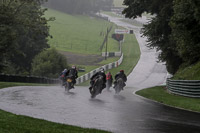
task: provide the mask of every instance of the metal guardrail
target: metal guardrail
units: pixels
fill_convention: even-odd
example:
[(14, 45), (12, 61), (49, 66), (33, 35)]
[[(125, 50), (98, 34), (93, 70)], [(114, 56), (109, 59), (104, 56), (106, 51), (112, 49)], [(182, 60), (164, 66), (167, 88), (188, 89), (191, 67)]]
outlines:
[(167, 81), (167, 88), (169, 92), (175, 94), (189, 97), (200, 98), (200, 80), (173, 80), (168, 78)]
[[(99, 68), (104, 68), (105, 72), (106, 71), (113, 68), (117, 67), (122, 63), (124, 55), (123, 56), (122, 49), (122, 44), (124, 41), (125, 40), (121, 41), (120, 42), (120, 51), (118, 52), (113, 53), (116, 55), (114, 56), (119, 56), (120, 54), (120, 58), (119, 60), (105, 65), (91, 71), (90, 72), (83, 75), (76, 79), (76, 84), (79, 84), (88, 80), (97, 72), (101, 69)], [(105, 53), (102, 53), (102, 56), (105, 56)]]
[(99, 68), (104, 68), (105, 71), (119, 66), (122, 62), (123, 60), (123, 52), (119, 60), (115, 62), (111, 63), (108, 64), (100, 67), (94, 70), (93, 70), (90, 72), (84, 75), (83, 75), (76, 79), (76, 84), (79, 84), (88, 80), (97, 72), (101, 69)]

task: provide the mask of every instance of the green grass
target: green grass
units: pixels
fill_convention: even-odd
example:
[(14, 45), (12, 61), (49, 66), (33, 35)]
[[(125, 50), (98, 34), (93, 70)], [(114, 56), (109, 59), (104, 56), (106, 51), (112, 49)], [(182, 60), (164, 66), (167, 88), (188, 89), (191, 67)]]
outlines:
[[(137, 41), (134, 35), (128, 34), (126, 34), (125, 37), (125, 41), (122, 45), (122, 51), (124, 54), (124, 58), (122, 64), (116, 68), (114, 68), (110, 70), (109, 70), (113, 76), (117, 73), (122, 69), (125, 71), (126, 75), (129, 75), (130, 74), (137, 63), (140, 57), (140, 49)], [(80, 84), (80, 86), (87, 86), (89, 85), (89, 81), (87, 81), (85, 82)]]
[(118, 72), (122, 69), (124, 70), (127, 75), (129, 75), (132, 71), (133, 69), (136, 65), (140, 57), (140, 49), (137, 41), (134, 35), (132, 34), (125, 34), (125, 41), (122, 45), (122, 51), (124, 55), (124, 59), (121, 65), (118, 67), (110, 70), (111, 73), (115, 75)]
[[(115, 52), (119, 51), (119, 44), (117, 40), (116, 42), (116, 40), (112, 38), (112, 34), (116, 31), (114, 30), (118, 28), (118, 26), (114, 25), (113, 26), (113, 27), (109, 34), (107, 42), (107, 51), (110, 52)], [(105, 44), (102, 50), (102, 52), (105, 52), (106, 50), (106, 44)]]
[(80, 67), (85, 69), (85, 72), (78, 72), (78, 75), (79, 77), (95, 69), (99, 67), (100, 66), (90, 66), (80, 65), (78, 66), (82, 66)]
[(184, 80), (200, 80), (200, 62), (199, 62), (195, 64), (187, 67), (183, 67), (178, 70), (174, 76), (173, 79)]
[(157, 101), (161, 103), (175, 107), (182, 108), (188, 110), (200, 112), (200, 99), (196, 98), (192, 98), (180, 96), (167, 93), (165, 86), (159, 86), (157, 87), (149, 88), (142, 90), (136, 92), (136, 95), (137, 94), (144, 97)]
[(109, 132), (93, 129), (83, 128), (75, 126), (66, 125), (64, 124), (60, 124), (43, 120), (19, 115), (12, 114), (4, 111), (0, 110), (0, 133), (107, 133)]
[(88, 73), (93, 70), (97, 68), (106, 64), (110, 64), (109, 63), (117, 61), (120, 57), (111, 57), (107, 58), (107, 59), (100, 62), (96, 65), (90, 66), (92, 65), (79, 65), (76, 67), (85, 69), (85, 72), (78, 72), (78, 75), (79, 77), (87, 73)]
[[(55, 17), (56, 21), (51, 21), (49, 22), (50, 28), (50, 33), (53, 37), (54, 38), (49, 38), (49, 44), (52, 46), (56, 47), (57, 50), (66, 51), (77, 53), (92, 54), (100, 54), (101, 52), (99, 49), (104, 39), (107, 29), (108, 28), (113, 24), (109, 22), (102, 19), (98, 19), (93, 17), (78, 15), (71, 15), (60, 12), (55, 10), (49, 9), (48, 10), (45, 14), (46, 19), (47, 18), (51, 17)], [(111, 49), (111, 51), (116, 51), (117, 49), (116, 44), (117, 46), (117, 42), (110, 38), (108, 39), (110, 44), (109, 46), (115, 46), (113, 47), (108, 49), (110, 50)]]
[(112, 62), (114, 62), (118, 60), (119, 60), (120, 57), (111, 57), (107, 58), (108, 59), (101, 61), (103, 62), (97, 63), (103, 65), (108, 64)]
[(114, 0), (114, 6), (117, 7), (124, 7), (126, 6), (122, 5), (124, 0)]
[(110, 64), (109, 63), (117, 61), (120, 57), (111, 57), (107, 58), (107, 59), (100, 62), (96, 65), (90, 66), (92, 65), (77, 65), (78, 68), (82, 68), (85, 69), (85, 72), (78, 72), (78, 75), (79, 77), (87, 73), (88, 73), (93, 70), (97, 68), (106, 64)]

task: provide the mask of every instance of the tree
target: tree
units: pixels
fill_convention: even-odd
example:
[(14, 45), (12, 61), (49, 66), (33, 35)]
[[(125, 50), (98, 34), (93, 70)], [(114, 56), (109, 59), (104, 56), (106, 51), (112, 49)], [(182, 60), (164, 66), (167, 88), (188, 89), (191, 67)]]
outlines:
[(174, 40), (171, 36), (172, 32), (172, 30), (169, 24), (171, 17), (173, 14), (173, 0), (162, 0), (164, 1), (158, 0), (124, 0), (124, 5), (128, 6), (128, 7), (124, 9), (123, 13), (124, 13), (126, 17), (132, 18), (136, 18), (138, 16), (142, 16), (140, 15), (144, 12), (155, 14), (155, 17), (151, 20), (149, 24), (144, 25), (144, 27), (142, 30), (143, 36), (147, 36), (148, 42), (147, 46), (151, 48), (156, 48), (158, 52), (159, 51), (160, 51), (159, 58), (158, 56), (159, 61), (166, 62), (167, 69), (170, 73), (174, 74), (178, 69), (182, 62), (182, 58), (179, 56), (178, 51), (176, 48), (176, 44)]
[(16, 20), (14, 14), (11, 12), (14, 12), (14, 9), (10, 6), (7, 5), (11, 4), (7, 1), (1, 1), (0, 6), (0, 37), (1, 35), (0, 44), (0, 72), (2, 72), (3, 68), (5, 68), (7, 64), (9, 55), (12, 54), (12, 50), (14, 53), (15, 47), (16, 47), (14, 42), (16, 41), (17, 37), (17, 33), (13, 27), (13, 23), (16, 23)]
[(0, 63), (1, 71), (6, 67), (9, 69), (8, 67), (16, 68), (14, 72), (18, 74), (23, 73), (30, 73), (31, 67), (31, 63), (33, 58), (44, 49), (49, 47), (48, 43), (47, 42), (47, 37), (49, 37), (49, 28), (47, 24), (47, 19), (43, 17), (44, 13), (47, 10), (41, 8), (41, 4), (44, 0), (9, 0), (5, 1), (1, 1), (0, 6), (0, 28), (2, 40), (0, 42), (0, 48), (1, 54), (0, 52), (1, 58), (0, 57), (1, 65)]
[(32, 66), (32, 73), (33, 75), (46, 77), (53, 78), (58, 78), (58, 77), (60, 73), (63, 69), (67, 68), (67, 61), (65, 57), (57, 52), (55, 48), (50, 48), (52, 49), (45, 50), (36, 56), (33, 61)]
[(183, 58), (184, 62), (189, 65), (195, 63), (200, 60), (200, 33), (199, 35), (200, 27), (200, 1), (198, 0), (174, 0), (174, 4), (173, 9), (174, 9), (174, 13), (172, 17), (170, 23), (171, 28), (172, 26), (172, 32), (173, 32), (172, 36), (176, 42), (179, 55)]

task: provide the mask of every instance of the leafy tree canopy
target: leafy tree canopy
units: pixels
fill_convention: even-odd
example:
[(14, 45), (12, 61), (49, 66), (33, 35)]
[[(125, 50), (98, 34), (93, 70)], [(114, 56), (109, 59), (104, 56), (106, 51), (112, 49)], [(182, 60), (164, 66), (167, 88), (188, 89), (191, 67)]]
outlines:
[(0, 72), (3, 72), (5, 68), (11, 67), (16, 69), (15, 73), (20, 74), (23, 70), (30, 74), (31, 67), (31, 63), (33, 58), (44, 49), (50, 47), (47, 43), (47, 37), (51, 35), (49, 35), (49, 28), (47, 24), (47, 19), (43, 17), (43, 15), (46, 9), (41, 9), (41, 4), (44, 0), (4, 0), (0, 2), (0, 34), (1, 38), (0, 43)]
[(148, 42), (147, 46), (152, 48), (156, 48), (160, 53), (158, 59), (161, 61), (166, 62), (166, 64), (167, 68), (170, 73), (175, 73), (182, 62), (182, 58), (179, 56), (174, 39), (170, 37), (172, 33), (172, 30), (169, 24), (171, 17), (173, 14), (173, 0), (124, 0), (124, 4), (128, 6), (128, 7), (124, 9), (123, 13), (124, 13), (126, 17), (132, 18), (136, 18), (137, 16), (141, 16), (142, 13), (145, 12), (157, 15), (149, 22), (151, 23), (146, 24), (142, 30), (143, 36), (147, 36)]
[(53, 78), (58, 78), (60, 72), (66, 68), (67, 68), (67, 61), (65, 57), (59, 53), (57, 52), (55, 48), (51, 48), (51, 49), (46, 50), (37, 55), (34, 59), (32, 65), (32, 73), (33, 75), (46, 77)]
[(198, 62), (200, 59), (200, 32), (199, 34), (200, 28), (200, 1), (198, 0), (174, 0), (174, 4), (173, 9), (174, 9), (174, 13), (172, 17), (170, 23), (171, 28), (172, 26), (172, 36), (176, 42), (177, 48), (179, 55), (183, 58), (184, 62), (188, 64), (192, 64)]

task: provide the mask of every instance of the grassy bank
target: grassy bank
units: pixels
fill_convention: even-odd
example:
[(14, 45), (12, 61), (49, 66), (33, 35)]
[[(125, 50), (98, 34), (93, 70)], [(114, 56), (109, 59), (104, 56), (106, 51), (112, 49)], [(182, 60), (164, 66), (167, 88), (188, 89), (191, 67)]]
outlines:
[(126, 34), (125, 37), (125, 41), (122, 45), (122, 51), (124, 55), (124, 58), (122, 64), (118, 67), (110, 70), (110, 72), (114, 75), (122, 69), (124, 70), (127, 75), (129, 75), (132, 71), (133, 69), (136, 65), (140, 57), (140, 49), (137, 41), (134, 35), (132, 34)]
[(199, 62), (195, 64), (187, 67), (183, 67), (183, 66), (177, 71), (173, 78), (173, 79), (184, 80), (200, 80), (200, 62)]
[(114, 1), (114, 6), (117, 7), (125, 7), (123, 4), (123, 0), (114, 0), (113, 3)]
[[(112, 70), (109, 70), (113, 76), (122, 69), (124, 70), (127, 75), (129, 75), (132, 71), (133, 69), (136, 65), (140, 57), (140, 49), (137, 41), (134, 35), (128, 34), (126, 34), (125, 37), (125, 41), (122, 45), (122, 51), (124, 55), (124, 58), (122, 63), (119, 67), (111, 69)], [(87, 86), (89, 85), (89, 81), (85, 82), (79, 85), (83, 86)]]
[[(53, 37), (54, 38), (49, 38), (49, 44), (59, 50), (63, 51), (67, 51), (76, 53), (91, 54), (100, 54), (101, 52), (99, 49), (104, 39), (107, 29), (111, 27), (112, 24), (114, 29), (114, 25), (111, 23), (102, 19), (98, 19), (93, 17), (88, 16), (76, 15), (71, 15), (54, 10), (50, 9), (49, 8), (45, 15), (46, 18), (53, 17), (55, 17), (56, 21), (49, 22), (50, 28), (50, 33)], [(109, 44), (108, 50), (115, 51), (119, 50), (118, 49), (117, 45), (118, 45), (117, 41), (113, 40), (110, 35), (108, 40), (110, 45)]]
[(60, 124), (43, 120), (19, 115), (15, 115), (4, 111), (0, 110), (0, 133), (107, 133), (109, 132), (93, 129), (83, 128), (75, 126), (66, 125), (64, 124)]
[(182, 108), (188, 110), (200, 112), (200, 99), (196, 98), (192, 98), (186, 97), (170, 94), (169, 94), (165, 88), (165, 86), (159, 86), (157, 87), (149, 88), (142, 90), (136, 92), (136, 95), (137, 94), (144, 97), (157, 101), (161, 103), (175, 107)]

